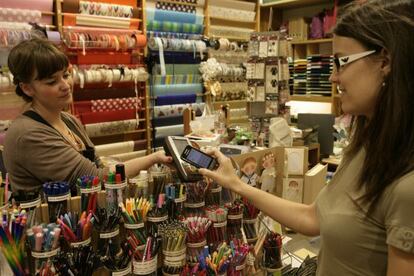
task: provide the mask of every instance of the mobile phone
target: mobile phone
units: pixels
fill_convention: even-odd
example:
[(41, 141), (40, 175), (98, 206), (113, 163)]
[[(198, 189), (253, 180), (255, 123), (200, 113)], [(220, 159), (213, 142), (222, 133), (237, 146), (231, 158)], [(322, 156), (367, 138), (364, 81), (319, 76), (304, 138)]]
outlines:
[(208, 169), (213, 170), (217, 168), (218, 164), (215, 158), (191, 146), (186, 146), (181, 155), (181, 159), (194, 166), (198, 168), (204, 168)]

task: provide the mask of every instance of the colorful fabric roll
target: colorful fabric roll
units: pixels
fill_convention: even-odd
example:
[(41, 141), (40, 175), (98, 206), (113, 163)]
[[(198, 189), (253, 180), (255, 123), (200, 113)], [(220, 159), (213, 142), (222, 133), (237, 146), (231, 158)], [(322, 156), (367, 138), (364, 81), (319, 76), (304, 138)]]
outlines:
[(176, 33), (174, 32), (163, 32), (151, 31), (147, 31), (147, 36), (148, 38), (157, 37), (174, 38), (185, 39), (189, 39), (200, 40), (202, 37), (202, 35), (196, 34)]
[[(174, 52), (169, 51), (165, 52), (164, 53), (164, 62), (167, 64), (173, 64), (171, 63), (178, 64), (200, 64), (201, 60), (201, 56), (192, 52)], [(149, 53), (154, 61), (156, 63), (160, 63), (160, 56), (158, 51), (149, 51)], [(186, 74), (185, 71), (184, 74)], [(191, 72), (186, 72), (189, 73)]]
[(184, 129), (182, 124), (178, 125), (174, 125), (170, 126), (158, 127), (155, 129), (155, 138), (157, 138), (169, 136), (183, 136), (184, 134)]
[(170, 105), (156, 106), (154, 107), (153, 116), (155, 118), (169, 117), (182, 116), (184, 109), (190, 107), (198, 114), (201, 115), (204, 109), (204, 103), (193, 103), (191, 104), (182, 104)]
[(137, 125), (137, 121), (134, 119), (130, 119), (132, 120), (127, 120), (108, 122), (103, 123), (87, 124), (86, 123), (85, 128), (89, 137), (95, 137), (116, 134), (118, 134), (135, 130)]
[(37, 10), (22, 9), (0, 8), (0, 21), (13, 22), (28, 22), (39, 23), (41, 19), (42, 13), (41, 15), (41, 11)]
[(193, 94), (189, 95), (176, 95), (160, 96), (156, 98), (156, 105), (165, 105), (178, 104), (191, 103), (195, 103), (197, 99), (197, 98), (196, 94)]
[(202, 93), (203, 91), (203, 87), (201, 83), (199, 84), (185, 84), (163, 85), (153, 85), (152, 90), (152, 92), (154, 96), (175, 95), (187, 95), (196, 93)]
[(152, 126), (155, 127), (162, 127), (166, 126), (183, 124), (183, 116), (181, 115), (182, 116), (166, 117), (154, 118), (152, 121)]
[(96, 153), (101, 157), (106, 156), (111, 156), (117, 154), (123, 154), (132, 152), (142, 148), (143, 146), (146, 142), (142, 140), (138, 141), (129, 141), (114, 143), (99, 145), (95, 146)]
[(127, 109), (123, 110), (104, 111), (100, 112), (85, 112), (78, 115), (80, 119), (83, 124), (91, 124), (107, 122), (118, 121), (127, 120), (137, 118), (137, 113), (136, 109)]
[(123, 5), (109, 4), (96, 2), (84, 1), (79, 1), (79, 13), (82, 14), (94, 15), (103, 16), (110, 16), (115, 17), (130, 18), (134, 17), (134, 8), (131, 6)]
[(154, 75), (152, 78), (152, 84), (157, 85), (164, 85), (169, 84), (167, 85), (174, 84), (189, 84), (193, 83), (193, 84), (197, 83), (201, 83), (201, 75), (197, 74), (189, 74), (187, 75), (168, 75), (164, 76), (160, 75)]
[(120, 110), (133, 109), (137, 109), (141, 107), (141, 101), (136, 97), (131, 97), (127, 98), (123, 98), (107, 99), (92, 100), (91, 103), (91, 111), (94, 112), (111, 111)]
[[(167, 75), (177, 75), (196, 74), (200, 74), (199, 67), (201, 66), (198, 64), (166, 64), (165, 66)], [(154, 75), (158, 75), (161, 73), (161, 69), (159, 64), (155, 64), (153, 67), (152, 74)]]
[(197, 24), (201, 24), (202, 25), (204, 20), (204, 16), (202, 14), (198, 14), (183, 12), (164, 10), (150, 8), (146, 8), (146, 17), (147, 21), (151, 21), (153, 20), (163, 22), (168, 21), (166, 22), (171, 21), (172, 18), (174, 23), (175, 22), (182, 23)]
[(197, 34), (202, 34), (203, 32), (204, 26), (201, 24), (182, 23), (176, 22), (166, 21), (162, 21), (148, 20), (147, 23), (147, 30), (150, 31), (174, 32), (188, 33)]

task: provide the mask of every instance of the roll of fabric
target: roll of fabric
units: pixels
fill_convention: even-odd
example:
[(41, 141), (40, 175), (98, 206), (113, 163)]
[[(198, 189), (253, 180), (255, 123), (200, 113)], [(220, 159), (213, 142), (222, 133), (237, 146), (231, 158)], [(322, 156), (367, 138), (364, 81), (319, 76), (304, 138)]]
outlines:
[(256, 12), (255, 11), (251, 11), (241, 10), (236, 7), (228, 8), (219, 6), (215, 6), (209, 5), (209, 13), (215, 16), (215, 17), (219, 17), (237, 20), (240, 21), (254, 22), (256, 14)]
[(110, 4), (97, 2), (83, 1), (79, 1), (79, 9), (76, 13), (103, 16), (108, 16), (126, 18), (138, 18), (139, 10), (131, 6), (124, 5)]
[(7, 22), (25, 22), (40, 23), (42, 15), (40, 10), (36, 10), (22, 9), (2, 8), (0, 8), (0, 21)]
[(204, 17), (203, 14), (198, 14), (183, 12), (164, 10), (150, 8), (146, 8), (146, 20), (149, 21), (155, 20), (156, 21), (165, 22), (165, 21), (169, 22), (169, 21), (181, 23), (197, 24), (201, 24), (202, 25), (204, 21)]
[(79, 116), (83, 124), (91, 124), (107, 122), (118, 121), (127, 120), (136, 118), (136, 109), (128, 109), (126, 110), (105, 111), (99, 112), (88, 112), (80, 113)]
[[(203, 7), (205, 3), (205, 0), (174, 0), (174, 2), (181, 4), (185, 4), (189, 3), (198, 6)], [(164, 2), (161, 0), (148, 0), (146, 1), (147, 5), (151, 3), (157, 3)]]
[(52, 43), (57, 45), (61, 44), (62, 40), (61, 42), (61, 37), (59, 32), (55, 31), (46, 31), (47, 36), (48, 40), (52, 42)]
[(147, 30), (150, 31), (172, 32), (188, 33), (195, 34), (202, 34), (204, 29), (204, 28), (203, 24), (199, 24), (181, 23), (177, 22), (165, 21), (148, 20), (147, 23)]
[(152, 121), (152, 126), (155, 127), (161, 127), (166, 126), (183, 124), (183, 116), (181, 115), (182, 116), (178, 115), (180, 116), (166, 117), (154, 118)]
[(186, 75), (168, 75), (164, 76), (160, 75), (154, 75), (152, 78), (152, 82), (154, 85), (158, 85), (163, 84), (163, 85), (168, 84), (180, 84), (201, 83), (201, 75), (197, 74), (190, 74)]
[(146, 147), (146, 141), (144, 140), (139, 140), (135, 141), (129, 141), (114, 143), (99, 145), (94, 148), (99, 156), (111, 156), (121, 154), (130, 153), (134, 151), (136, 151)]
[(157, 96), (174, 95), (185, 95), (201, 93), (203, 92), (203, 87), (201, 83), (199, 84), (185, 84), (163, 85), (153, 85), (152, 90), (153, 95), (159, 97)]
[(184, 109), (190, 107), (197, 113), (195, 114), (201, 115), (204, 109), (204, 107), (205, 103), (193, 103), (191, 104), (181, 104), (171, 105), (155, 106), (153, 112), (153, 116), (154, 118), (158, 118), (182, 116)]
[(218, 6), (228, 8), (236, 8), (241, 10), (250, 11), (254, 11), (255, 9), (256, 4), (253, 2), (244, 1), (228, 0), (210, 0), (208, 4), (210, 5), (208, 6)]
[(191, 95), (176, 95), (160, 96), (156, 98), (156, 105), (167, 105), (176, 104), (191, 103), (195, 103), (197, 99), (196, 93)]
[(250, 33), (254, 31), (253, 29), (244, 28), (232, 27), (228, 27), (215, 25), (211, 25), (210, 28), (210, 35), (224, 37), (236, 37), (242, 39), (248, 40), (250, 37)]
[[(166, 64), (165, 69), (166, 67), (166, 74), (169, 75), (177, 75), (194, 74), (198, 74), (200, 73), (199, 68), (199, 64)], [(161, 65), (157, 64), (153, 66), (153, 69), (152, 74), (155, 75), (160, 74), (160, 66)]]
[(130, 120), (127, 120), (108, 122), (103, 123), (87, 124), (85, 126), (87, 133), (90, 137), (95, 137), (109, 135), (118, 134), (135, 130), (137, 125), (137, 121), (134, 119)]
[(184, 131), (183, 124), (179, 124), (179, 125), (166, 126), (162, 127), (157, 127), (155, 130), (155, 138), (157, 138), (169, 136), (182, 136), (184, 135)]
[(0, 6), (3, 8), (24, 9), (32, 10), (47, 11), (53, 11), (53, 0), (39, 0), (35, 1), (21, 0), (11, 0), (13, 1), (7, 0), (1, 0), (0, 2)]
[[(204, 9), (203, 4), (193, 5), (189, 5), (186, 3), (195, 4), (195, 3), (188, 2), (182, 1), (182, 3), (175, 3), (159, 1), (146, 1), (146, 8), (156, 9), (163, 10), (168, 10), (182, 12), (199, 14), (203, 15), (204, 13)], [(178, 2), (180, 1), (176, 1), (174, 2)]]
[(108, 28), (129, 29), (138, 29), (140, 21), (138, 19), (130, 18), (113, 17), (105, 16), (100, 16), (84, 14), (73, 14), (65, 13), (63, 17), (63, 21), (65, 26), (81, 26), (104, 27)]
[(155, 37), (177, 38), (182, 39), (191, 39), (200, 40), (202, 37), (202, 35), (198, 34), (188, 34), (184, 33), (168, 32), (167, 32), (148, 31), (147, 30), (147, 34), (148, 38)]
[[(200, 55), (196, 55), (195, 56), (193, 52), (164, 52), (164, 62), (167, 64), (199, 64), (201, 61), (201, 57)], [(160, 61), (160, 56), (157, 50), (156, 52), (153, 51), (149, 51), (149, 55), (150, 54), (152, 59), (157, 63), (161, 62)]]
[(117, 154), (111, 155), (112, 158), (116, 158), (118, 160), (122, 162), (124, 162), (135, 158), (142, 157), (146, 156), (146, 150), (142, 150), (138, 151), (135, 151), (127, 153)]

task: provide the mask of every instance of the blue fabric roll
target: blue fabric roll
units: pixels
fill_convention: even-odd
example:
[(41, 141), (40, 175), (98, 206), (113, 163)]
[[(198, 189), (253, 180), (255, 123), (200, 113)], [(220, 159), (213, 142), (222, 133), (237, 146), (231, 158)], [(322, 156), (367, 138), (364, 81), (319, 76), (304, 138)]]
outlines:
[(160, 127), (172, 125), (176, 125), (183, 124), (183, 116), (175, 116), (173, 117), (164, 117), (156, 118), (152, 119), (152, 126), (155, 127)]
[(160, 106), (161, 105), (171, 105), (176, 104), (191, 103), (195, 103), (197, 99), (197, 98), (196, 94), (193, 94), (189, 95), (176, 95), (160, 96), (156, 98), (156, 105)]
[(204, 18), (204, 16), (192, 13), (181, 12), (173, 11), (162, 10), (156, 9), (148, 8), (147, 7), (146, 12), (147, 21), (154, 20), (164, 22), (162, 21), (177, 22), (182, 23), (199, 24), (203, 24)]
[[(197, 65), (202, 61), (198, 52), (197, 51), (195, 56), (194, 57), (194, 52), (178, 52), (164, 51), (164, 61), (165, 63), (186, 64), (197, 64)], [(157, 49), (157, 51), (149, 51), (151, 57), (156, 63), (160, 63), (159, 58), (159, 53)]]
[(153, 85), (152, 90), (153, 95), (155, 96), (176, 95), (185, 95), (201, 93), (203, 92), (203, 88), (201, 83), (199, 84), (185, 84), (163, 85)]

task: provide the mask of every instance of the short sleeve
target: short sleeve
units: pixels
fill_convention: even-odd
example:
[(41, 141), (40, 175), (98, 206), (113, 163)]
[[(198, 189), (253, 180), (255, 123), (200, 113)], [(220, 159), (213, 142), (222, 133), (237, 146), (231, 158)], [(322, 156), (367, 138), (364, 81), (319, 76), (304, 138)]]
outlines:
[(414, 174), (411, 175), (404, 178), (385, 194), (385, 223), (387, 234), (387, 244), (397, 248), (408, 253), (414, 253), (414, 178)]
[(32, 172), (34, 176), (42, 182), (50, 181), (65, 180), (74, 183), (76, 179), (84, 175), (97, 175), (102, 177), (102, 170), (97, 168), (95, 164), (83, 156), (69, 145), (60, 137), (53, 133), (53, 131), (48, 129), (47, 130), (40, 129), (34, 130), (20, 138), (17, 145), (22, 149), (20, 151), (33, 158), (23, 158), (23, 166)]

